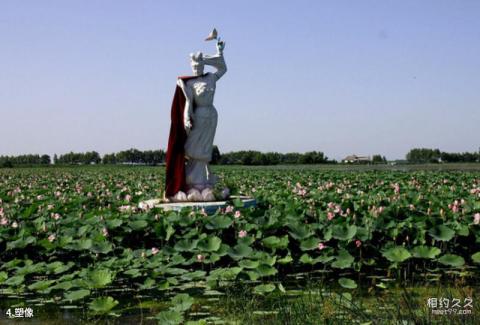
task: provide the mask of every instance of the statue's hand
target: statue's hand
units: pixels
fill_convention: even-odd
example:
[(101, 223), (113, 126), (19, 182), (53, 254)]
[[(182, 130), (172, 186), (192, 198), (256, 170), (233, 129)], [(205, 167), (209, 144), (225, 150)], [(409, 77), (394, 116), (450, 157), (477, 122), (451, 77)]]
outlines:
[(188, 117), (187, 116), (184, 120), (184, 126), (187, 133), (188, 134), (192, 128), (192, 123), (190, 118)]
[(219, 54), (223, 54), (223, 49), (224, 51), (225, 45), (226, 43), (219, 38), (218, 38), (216, 46), (217, 50), (218, 55)]

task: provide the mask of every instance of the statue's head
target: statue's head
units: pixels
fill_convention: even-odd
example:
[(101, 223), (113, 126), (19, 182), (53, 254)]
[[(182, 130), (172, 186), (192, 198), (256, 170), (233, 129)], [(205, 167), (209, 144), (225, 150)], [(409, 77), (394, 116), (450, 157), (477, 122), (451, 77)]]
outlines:
[(190, 54), (192, 71), (194, 76), (198, 76), (203, 75), (204, 71), (203, 53), (202, 52), (199, 52)]

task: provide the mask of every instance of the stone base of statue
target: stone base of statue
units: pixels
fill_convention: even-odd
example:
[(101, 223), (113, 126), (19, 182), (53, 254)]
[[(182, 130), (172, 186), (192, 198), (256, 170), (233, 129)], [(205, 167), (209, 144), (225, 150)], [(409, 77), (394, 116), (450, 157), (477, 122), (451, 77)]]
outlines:
[(140, 202), (138, 206), (140, 209), (151, 208), (160, 208), (166, 211), (179, 211), (185, 208), (190, 208), (194, 210), (202, 210), (209, 214), (214, 214), (217, 210), (225, 208), (229, 205), (233, 205), (233, 201), (239, 199), (243, 204), (243, 208), (254, 207), (256, 206), (256, 201), (254, 198), (247, 196), (230, 196), (228, 200), (221, 201), (199, 202), (165, 202), (165, 200), (159, 199), (153, 199)]

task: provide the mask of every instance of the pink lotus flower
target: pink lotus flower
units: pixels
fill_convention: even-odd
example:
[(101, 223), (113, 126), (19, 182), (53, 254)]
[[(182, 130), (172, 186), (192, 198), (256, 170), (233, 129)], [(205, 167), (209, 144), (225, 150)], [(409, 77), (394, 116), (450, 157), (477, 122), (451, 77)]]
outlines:
[(234, 217), (235, 218), (237, 219), (240, 218), (241, 214), (241, 212), (237, 210), (236, 212), (235, 210)]
[(247, 236), (247, 231), (243, 230), (240, 230), (238, 234), (239, 238), (243, 238)]
[(129, 194), (128, 193), (125, 197), (125, 201), (130, 202), (132, 198), (133, 197)]
[(400, 192), (400, 185), (397, 183), (396, 182), (393, 186), (395, 195), (396, 194), (399, 194)]
[(449, 209), (451, 209), (453, 213), (455, 213), (459, 211), (459, 207), (458, 204), (455, 204), (459, 202), (457, 201), (455, 201), (453, 205), (451, 204), (448, 205)]
[(37, 198), (37, 200), (42, 200), (43, 199), (43, 195), (38, 195)]
[(197, 261), (199, 262), (203, 262), (205, 260), (205, 256), (200, 254), (199, 253), (196, 257)]
[(356, 239), (355, 244), (358, 249), (362, 244), (363, 243), (359, 240), (357, 240)]
[(332, 202), (329, 202), (327, 205), (327, 206), (329, 209), (333, 209), (335, 206), (336, 205)]
[(480, 224), (480, 213), (476, 213), (474, 216), (474, 224)]
[(228, 213), (234, 212), (233, 211), (234, 209), (232, 205), (231, 207), (230, 205), (226, 207), (225, 212)]
[(49, 243), (50, 242), (53, 242), (54, 241), (56, 237), (55, 234), (51, 234), (48, 238)]
[(327, 214), (327, 218), (328, 220), (332, 220), (334, 217), (334, 213), (329, 211)]
[(4, 226), (8, 224), (8, 219), (6, 217), (2, 217), (0, 220), (0, 225)]
[(322, 242), (318, 243), (317, 248), (320, 250), (324, 250), (322, 249), (326, 248), (326, 244), (325, 246), (324, 243), (320, 243)]
[(152, 247), (151, 250), (152, 255), (156, 255), (159, 251), (159, 249), (155, 247)]

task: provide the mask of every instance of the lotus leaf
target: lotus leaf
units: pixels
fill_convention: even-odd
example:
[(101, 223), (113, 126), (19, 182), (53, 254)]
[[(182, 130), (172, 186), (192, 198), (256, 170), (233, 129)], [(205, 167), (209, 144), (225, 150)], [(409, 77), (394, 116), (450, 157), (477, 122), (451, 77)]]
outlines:
[(107, 297), (100, 297), (95, 299), (89, 304), (89, 308), (93, 311), (94, 314), (106, 314), (110, 312), (118, 303), (118, 301), (109, 296)]
[(383, 251), (382, 255), (390, 261), (395, 263), (399, 263), (402, 262), (411, 257), (411, 255), (409, 251), (403, 247), (401, 246), (396, 246)]

